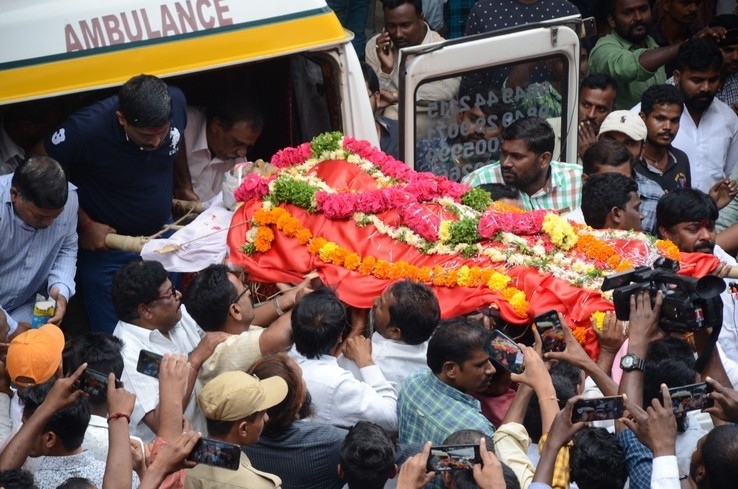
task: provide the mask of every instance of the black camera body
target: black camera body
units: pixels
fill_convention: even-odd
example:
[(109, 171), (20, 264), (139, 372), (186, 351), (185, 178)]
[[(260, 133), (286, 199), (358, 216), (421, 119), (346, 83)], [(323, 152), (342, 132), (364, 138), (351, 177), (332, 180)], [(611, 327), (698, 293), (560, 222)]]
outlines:
[(630, 307), (630, 297), (637, 292), (648, 291), (653, 306), (658, 290), (663, 293), (663, 301), (658, 325), (666, 332), (693, 332), (704, 328), (720, 326), (723, 320), (723, 303), (720, 295), (726, 288), (725, 282), (718, 277), (710, 275), (698, 279), (676, 274), (680, 267), (676, 261), (665, 258), (659, 258), (654, 263), (653, 268), (644, 266), (609, 276), (603, 281), (602, 291), (613, 290), (613, 300), (617, 320), (629, 321)]

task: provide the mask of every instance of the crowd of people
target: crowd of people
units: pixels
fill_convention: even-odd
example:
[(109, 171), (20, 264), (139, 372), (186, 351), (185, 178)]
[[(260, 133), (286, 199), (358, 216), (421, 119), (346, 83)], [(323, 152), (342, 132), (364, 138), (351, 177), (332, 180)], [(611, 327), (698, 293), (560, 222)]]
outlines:
[[(535, 81), (535, 102), (551, 117), (525, 116), (497, 125), (488, 123), (510, 106), (485, 102), (453, 115), (471, 132), (417, 145), (429, 150), (499, 137), (499, 151), (485, 151), (459, 179), (524, 210), (550, 209), (594, 228), (641, 231), (673, 242), (680, 251), (713, 254), (720, 264), (710, 272), (726, 282), (718, 304), (723, 318), (712, 330), (674, 331), (660, 327), (664, 294), (632, 293), (627, 326), (610, 312), (592, 330), (599, 340), (600, 355), (592, 360), (560, 316), (565, 350), (543, 352), (541, 339), (519, 346), (525, 369), (514, 373), (490, 353), (491, 330), (503, 326), (490, 310), (442, 320), (438, 299), (427, 285), (407, 280), (391, 282), (367, 312), (345, 306), (333, 287), (308, 278), (255, 307), (248, 284), (225, 264), (211, 264), (186, 283), (159, 264), (108, 246), (107, 234), (150, 235), (172, 220), (171, 199), (208, 200), (218, 195), (225, 173), (246, 156), (264, 129), (263, 111), (256, 100), (238, 92), (219, 93), (207, 107), (188, 106), (183, 91), (150, 74), (134, 76), (115, 94), (66, 116), (57, 100), (32, 101), (6, 109), (0, 122), (0, 232), (4, 237), (0, 260), (0, 488), (344, 488), (563, 488), (730, 487), (738, 475), (738, 328), (735, 312), (738, 284), (729, 278), (738, 254), (738, 15), (724, 13), (734, 2), (694, 0), (609, 0), (604, 2), (528, 0), (384, 0), (384, 29), (369, 39), (355, 38), (366, 61), (364, 72), (382, 146), (398, 151), (399, 49), (554, 18), (593, 12), (607, 32), (583, 47), (577, 118), (577, 161), (561, 161), (561, 66), (554, 61), (510, 71), (435, 80), (422, 86), (416, 96), (427, 102), (465, 97), (501, 76), (504, 89)], [(433, 471), (427, 463), (439, 445), (475, 445), (480, 455), (469, 470)], [(626, 410), (589, 423), (577, 421), (582, 400), (607, 397)], [(81, 296), (91, 332), (73, 337), (61, 325), (73, 295)], [(341, 21), (364, 29), (368, 1), (330, 1)], [(55, 302), (47, 325), (30, 328), (38, 292)], [(688, 413), (673, 389), (706, 382)], [(427, 131), (433, 105), (418, 108), (420, 133)], [(549, 70), (550, 83), (537, 80), (540, 70)]]

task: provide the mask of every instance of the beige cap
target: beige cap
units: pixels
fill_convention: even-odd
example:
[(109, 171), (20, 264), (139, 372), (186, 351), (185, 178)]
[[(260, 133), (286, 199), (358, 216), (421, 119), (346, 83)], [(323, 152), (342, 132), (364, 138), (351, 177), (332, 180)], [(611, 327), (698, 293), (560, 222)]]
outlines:
[(618, 110), (612, 112), (606, 116), (601, 125), (598, 135), (600, 136), (608, 132), (620, 132), (625, 134), (635, 141), (642, 141), (646, 139), (647, 133), (647, 129), (645, 124), (639, 114), (633, 113), (626, 110)]
[(257, 412), (265, 410), (278, 404), (286, 397), (288, 390), (285, 380), (280, 377), (276, 376), (261, 380), (254, 376), (241, 371), (230, 371), (219, 375), (205, 385), (198, 397), (199, 406), (208, 419), (220, 421), (236, 421), (247, 417)]

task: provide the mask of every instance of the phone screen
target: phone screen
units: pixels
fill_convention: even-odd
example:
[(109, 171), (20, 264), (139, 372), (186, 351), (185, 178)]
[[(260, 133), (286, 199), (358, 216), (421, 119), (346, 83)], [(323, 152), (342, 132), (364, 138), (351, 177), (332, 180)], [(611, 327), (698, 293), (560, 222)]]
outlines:
[[(696, 410), (700, 410), (714, 406), (714, 400), (707, 395), (713, 390), (707, 383), (696, 383), (687, 385), (669, 388), (669, 392), (672, 400), (672, 409), (675, 414)], [(659, 395), (659, 399), (663, 402), (662, 396)]]
[(586, 422), (617, 419), (623, 416), (623, 400), (622, 396), (613, 396), (611, 397), (606, 397), (582, 400), (577, 402), (573, 407), (572, 414), (572, 422)]
[(240, 462), (241, 449), (239, 445), (229, 443), (217, 440), (203, 438), (198, 441), (193, 450), (186, 459), (199, 463), (232, 470), (238, 470)]
[(427, 463), (427, 471), (433, 471), (437, 472), (441, 471), (460, 470), (472, 470), (474, 465), (478, 463), (481, 464), (481, 459), (478, 445), (444, 445), (440, 446), (432, 446)]
[(552, 310), (535, 317), (534, 322), (542, 340), (542, 350), (544, 353), (549, 352), (562, 352), (565, 348), (565, 343), (562, 325), (556, 310)]
[(523, 353), (515, 342), (498, 330), (491, 330), (491, 338), (485, 347), (485, 351), (489, 356), (506, 369), (513, 373), (522, 373), (524, 370), (524, 360)]
[(140, 350), (137, 366), (137, 371), (145, 375), (153, 377), (158, 377), (161, 361), (164, 356), (145, 350)]

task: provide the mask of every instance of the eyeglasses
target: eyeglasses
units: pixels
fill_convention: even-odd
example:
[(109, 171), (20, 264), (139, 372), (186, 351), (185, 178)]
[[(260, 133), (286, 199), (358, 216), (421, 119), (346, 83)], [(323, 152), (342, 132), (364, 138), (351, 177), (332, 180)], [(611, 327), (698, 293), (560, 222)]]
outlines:
[(146, 301), (146, 303), (155, 302), (153, 301), (162, 300), (168, 301), (175, 297), (176, 297), (177, 291), (174, 285), (172, 285), (168, 293), (164, 294), (161, 295)]
[(244, 290), (235, 297), (230, 303), (230, 304), (234, 304), (238, 303), (243, 296), (248, 293), (250, 293), (250, 291), (249, 287), (244, 287)]

